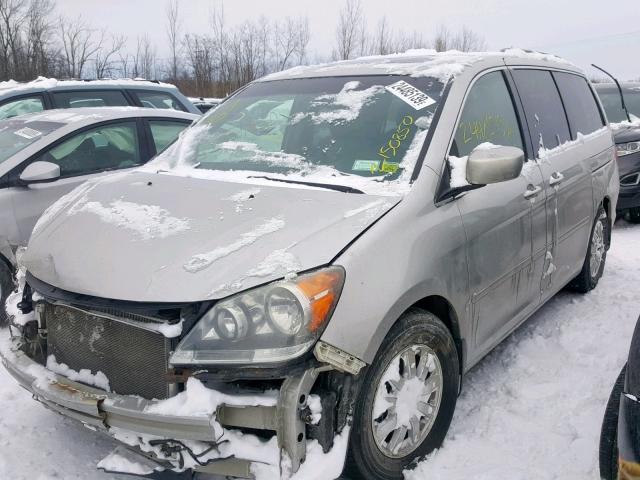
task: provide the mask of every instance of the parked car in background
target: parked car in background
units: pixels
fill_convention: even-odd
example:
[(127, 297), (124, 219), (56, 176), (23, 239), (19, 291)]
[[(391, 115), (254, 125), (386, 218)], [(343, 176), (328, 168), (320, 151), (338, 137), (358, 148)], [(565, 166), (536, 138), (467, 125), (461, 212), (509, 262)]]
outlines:
[[(602, 103), (607, 115), (608, 121), (613, 124), (629, 121), (627, 114), (622, 107), (620, 93), (617, 87), (614, 83), (596, 83), (594, 86)], [(635, 119), (640, 120), (640, 82), (622, 82), (620, 85), (624, 96), (626, 107), (630, 115), (632, 121)]]
[(24, 114), (53, 109), (116, 106), (133, 106), (160, 109), (170, 109), (197, 114), (201, 113), (175, 86), (154, 81), (125, 79), (115, 80), (61, 80), (41, 78), (32, 82), (22, 83), (11, 81), (0, 83), (0, 120)]
[(196, 97), (188, 97), (192, 104), (196, 106), (200, 111), (200, 112), (205, 113), (212, 109), (217, 107), (224, 99), (218, 98)]
[[(443, 444), (465, 373), (565, 285), (585, 294), (596, 287), (604, 269), (619, 188), (613, 136), (591, 85), (579, 69), (553, 56), (516, 50), (492, 54), (411, 54), (359, 59), (275, 74), (248, 85), (189, 130), (151, 163), (137, 170), (88, 182), (57, 204), (40, 220), (22, 259), (24, 288), (11, 299), (14, 339), (4, 330), (0, 348), (4, 365), (23, 387), (52, 409), (126, 441), (146, 469), (188, 469), (248, 478), (259, 470), (269, 479), (321, 464), (327, 477), (339, 477), (345, 452), (349, 478), (400, 480), (405, 469)], [(308, 458), (338, 448), (330, 460)], [(69, 371), (85, 371), (81, 381)]]
[(596, 89), (606, 111), (608, 120), (612, 124), (617, 149), (620, 178), (620, 192), (618, 206), (621, 215), (627, 215), (627, 219), (634, 223), (640, 223), (640, 82), (625, 82), (621, 86), (629, 116), (622, 107), (622, 103), (619, 90), (614, 83), (596, 84)]
[(627, 362), (620, 373), (613, 387), (605, 412), (601, 430), (599, 456), (600, 475), (603, 480), (635, 480), (640, 478), (640, 318), (636, 325), (632, 338)]
[[(54, 110), (0, 121), (0, 300), (3, 304), (13, 287), (12, 277), (15, 269), (15, 252), (18, 247), (26, 245), (33, 228), (41, 214), (54, 202), (88, 179), (116, 170), (130, 168), (143, 164), (174, 141), (183, 130), (200, 116), (173, 110), (154, 110), (142, 108), (86, 108), (88, 109)], [(5, 309), (0, 308), (0, 324), (5, 318)]]

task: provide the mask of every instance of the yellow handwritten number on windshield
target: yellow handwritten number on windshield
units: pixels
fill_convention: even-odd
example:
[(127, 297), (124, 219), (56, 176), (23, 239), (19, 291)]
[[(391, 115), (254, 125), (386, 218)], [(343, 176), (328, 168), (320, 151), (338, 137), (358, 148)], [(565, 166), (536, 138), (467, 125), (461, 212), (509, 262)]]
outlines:
[(414, 121), (413, 117), (409, 115), (405, 115), (396, 130), (386, 144), (379, 148), (378, 155), (382, 157), (383, 161), (396, 156), (397, 152), (403, 141), (407, 139)]

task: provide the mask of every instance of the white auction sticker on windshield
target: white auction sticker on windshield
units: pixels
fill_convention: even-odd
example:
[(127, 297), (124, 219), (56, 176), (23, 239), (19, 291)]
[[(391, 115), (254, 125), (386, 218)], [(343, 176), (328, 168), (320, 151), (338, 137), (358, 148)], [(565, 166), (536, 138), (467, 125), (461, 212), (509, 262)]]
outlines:
[(402, 80), (385, 87), (385, 89), (412, 106), (414, 109), (419, 110), (436, 103), (436, 101), (417, 88)]
[(27, 139), (31, 140), (43, 134), (40, 131), (27, 127), (21, 129), (14, 132), (17, 135)]

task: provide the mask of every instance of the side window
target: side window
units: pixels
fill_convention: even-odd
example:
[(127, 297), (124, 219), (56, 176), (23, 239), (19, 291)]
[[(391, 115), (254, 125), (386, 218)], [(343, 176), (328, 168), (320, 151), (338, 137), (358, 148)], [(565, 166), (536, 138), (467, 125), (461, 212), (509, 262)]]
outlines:
[(190, 125), (188, 123), (156, 120), (150, 120), (149, 124), (156, 150), (157, 153), (159, 153), (176, 140), (182, 131)]
[(31, 113), (43, 111), (44, 109), (43, 99), (39, 96), (34, 96), (32, 97), (22, 97), (18, 99), (8, 101), (0, 105), (0, 120)]
[(451, 149), (450, 156), (463, 157), (469, 155), (474, 148), (483, 143), (487, 142), (503, 146), (514, 146), (523, 149), (523, 142), (520, 128), (514, 106), (502, 72), (492, 72), (481, 77), (472, 87), (467, 97)]
[(140, 91), (130, 90), (138, 99), (141, 105), (147, 108), (166, 109), (170, 109), (182, 111), (186, 111), (185, 107), (171, 94), (164, 92)]
[(595, 100), (593, 93), (585, 79), (577, 75), (558, 72), (552, 72), (561, 95), (569, 121), (571, 131), (571, 135), (573, 139), (577, 138), (577, 133), (588, 134), (600, 129), (604, 124), (600, 110)]
[(537, 156), (541, 148), (552, 149), (570, 140), (570, 134), (566, 116), (558, 90), (550, 72), (545, 70), (515, 69), (513, 75), (522, 102)]
[(54, 105), (58, 108), (70, 108), (93, 107), (116, 106), (128, 106), (129, 104), (123, 92), (118, 90), (80, 90), (82, 91), (65, 92), (53, 92)]
[(131, 122), (116, 124), (110, 124), (82, 132), (56, 146), (41, 156), (38, 160), (52, 162), (60, 166), (62, 176), (73, 176), (84, 175), (105, 170), (128, 168), (141, 164), (136, 122)]

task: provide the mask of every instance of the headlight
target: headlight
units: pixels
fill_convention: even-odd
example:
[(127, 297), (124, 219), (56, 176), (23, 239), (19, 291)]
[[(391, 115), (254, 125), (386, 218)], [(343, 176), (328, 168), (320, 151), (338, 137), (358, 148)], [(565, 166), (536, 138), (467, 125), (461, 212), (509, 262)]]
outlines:
[(640, 142), (630, 142), (616, 145), (617, 153), (619, 157), (635, 153), (640, 151)]
[(344, 281), (344, 270), (340, 267), (330, 267), (290, 279), (283, 280), (236, 295), (218, 303), (206, 313), (180, 343), (169, 359), (172, 365), (184, 365), (277, 363), (301, 356), (315, 344), (329, 320), (337, 303)]

